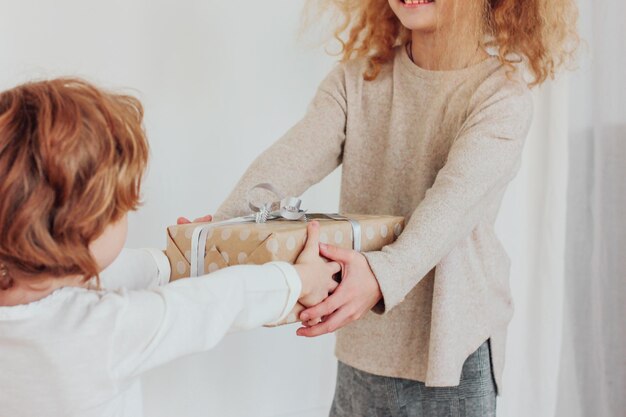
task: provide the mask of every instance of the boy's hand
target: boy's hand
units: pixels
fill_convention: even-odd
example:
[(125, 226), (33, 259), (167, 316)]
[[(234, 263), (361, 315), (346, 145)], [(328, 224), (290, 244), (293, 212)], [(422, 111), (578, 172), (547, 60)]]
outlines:
[[(194, 220), (193, 223), (204, 222), (211, 222), (213, 218), (212, 219), (212, 215), (207, 215), (202, 217), (201, 217)], [(184, 217), (180, 217), (176, 220), (178, 225), (192, 223), (188, 218)]]
[(302, 293), (299, 300), (301, 304), (308, 307), (316, 305), (324, 300), (334, 291), (338, 284), (332, 277), (342, 269), (338, 262), (328, 262), (320, 256), (319, 247), (319, 223), (315, 221), (307, 224), (307, 240), (304, 248), (294, 265), (302, 281)]

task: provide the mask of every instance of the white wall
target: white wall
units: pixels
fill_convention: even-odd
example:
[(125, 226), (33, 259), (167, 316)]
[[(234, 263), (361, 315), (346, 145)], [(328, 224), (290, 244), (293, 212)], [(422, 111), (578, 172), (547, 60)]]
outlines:
[[(152, 146), (152, 165), (144, 189), (146, 205), (132, 218), (129, 246), (164, 246), (164, 229), (180, 215), (197, 216), (213, 211), (226, 195), (248, 164), (302, 115), (317, 85), (334, 61), (321, 50), (296, 41), (302, 1), (286, 0), (232, 2), (212, 0), (107, 0), (0, 0), (0, 88), (4, 89), (24, 80), (61, 75), (79, 75), (109, 87), (128, 87), (143, 100), (146, 108), (146, 123)], [(149, 374), (144, 381), (147, 417), (196, 416), (242, 417), (319, 417), (327, 415), (334, 387), (335, 361), (332, 354), (333, 336), (310, 340), (298, 339), (293, 326), (272, 330), (264, 329), (229, 336), (214, 351), (179, 360)], [(506, 375), (507, 390), (499, 411), (500, 416), (540, 415), (524, 411), (540, 407), (542, 386), (528, 369), (543, 368), (544, 362), (531, 362), (531, 358), (543, 358), (541, 346), (554, 346), (549, 326), (540, 327), (546, 318), (545, 306), (554, 304), (552, 299), (537, 299), (532, 280), (539, 281), (551, 276), (550, 271), (538, 274), (533, 270), (537, 222), (527, 220), (541, 204), (545, 191), (559, 200), (552, 190), (534, 189), (538, 169), (546, 170), (539, 158), (545, 154), (540, 147), (550, 121), (542, 120), (536, 123), (522, 173), (508, 192), (497, 228), (514, 261), (512, 289), (519, 308), (512, 324)], [(304, 195), (306, 207), (316, 210), (337, 210), (338, 197), (338, 171)], [(561, 284), (556, 273), (553, 286)]]

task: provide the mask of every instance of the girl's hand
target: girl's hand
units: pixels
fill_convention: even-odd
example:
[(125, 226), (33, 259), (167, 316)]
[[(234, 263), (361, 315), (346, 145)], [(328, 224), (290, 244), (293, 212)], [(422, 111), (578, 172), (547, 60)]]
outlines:
[[(204, 222), (211, 222), (213, 218), (212, 219), (212, 215), (207, 215), (202, 217), (201, 217), (194, 220), (193, 223)], [(178, 225), (192, 223), (188, 218), (184, 217), (180, 217), (176, 220)]]
[(294, 265), (302, 281), (302, 292), (299, 302), (307, 307), (315, 305), (321, 302), (330, 295), (334, 291), (338, 284), (333, 278), (335, 274), (341, 271), (341, 266), (335, 262), (328, 262), (320, 256), (319, 243), (319, 223), (315, 221), (307, 224), (307, 240), (304, 248)]
[(382, 299), (382, 294), (378, 282), (365, 257), (359, 252), (322, 244), (320, 248), (320, 253), (327, 258), (338, 263), (342, 266), (343, 274), (342, 280), (335, 292), (319, 305), (308, 309), (301, 313), (300, 317), (305, 327), (300, 328), (296, 333), (300, 336), (313, 337), (333, 332), (354, 321), (359, 319)]

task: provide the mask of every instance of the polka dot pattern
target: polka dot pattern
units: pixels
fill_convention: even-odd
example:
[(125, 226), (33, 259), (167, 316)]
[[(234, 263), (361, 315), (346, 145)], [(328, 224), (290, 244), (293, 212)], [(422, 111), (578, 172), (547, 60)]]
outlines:
[(246, 263), (245, 262), (248, 256), (245, 252), (240, 252), (238, 255), (237, 259), (240, 264)]
[(328, 233), (322, 232), (320, 235), (320, 242), (325, 244), (329, 243), (329, 238), (327, 234)]
[(227, 240), (231, 237), (232, 233), (232, 231), (230, 228), (226, 228), (222, 230), (221, 235), (222, 240), (226, 241)]
[(368, 226), (366, 230), (366, 235), (368, 239), (368, 240), (372, 240), (374, 238), (375, 234), (373, 227), (369, 226)]
[(389, 231), (387, 225), (382, 225), (380, 231), (380, 233), (382, 238), (386, 238), (387, 236)]
[(242, 229), (239, 234), (239, 238), (241, 241), (245, 241), (249, 238), (251, 233), (250, 229)]
[(228, 252), (221, 252), (221, 254), (226, 263), (229, 264), (230, 260), (230, 256), (229, 256)]
[(287, 239), (286, 244), (286, 248), (291, 251), (292, 251), (295, 249), (296, 243), (296, 239), (292, 236), (291, 236)]
[(279, 241), (274, 238), (267, 240), (267, 249), (273, 254), (274, 254), (278, 253), (279, 249)]
[(208, 267), (208, 272), (211, 273), (216, 271), (219, 270), (219, 267), (217, 263), (210, 263)]
[(178, 261), (176, 265), (176, 269), (179, 275), (180, 274), (185, 274), (185, 273), (187, 269), (186, 264), (182, 261)]
[(334, 242), (337, 244), (341, 244), (343, 241), (344, 237), (343, 232), (339, 231), (336, 231), (334, 235)]

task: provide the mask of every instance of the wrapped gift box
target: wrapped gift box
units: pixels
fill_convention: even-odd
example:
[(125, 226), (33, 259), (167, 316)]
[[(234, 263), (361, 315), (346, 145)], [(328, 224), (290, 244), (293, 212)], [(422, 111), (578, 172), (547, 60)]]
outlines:
[[(195, 223), (170, 226), (167, 230), (167, 245), (166, 254), (170, 261), (172, 269), (172, 280), (209, 273), (228, 266), (243, 264), (262, 264), (273, 261), (282, 261), (294, 263), (304, 246), (306, 239), (306, 221), (277, 219), (262, 223), (249, 222), (221, 223)], [(320, 221), (320, 241), (341, 247), (358, 249), (363, 252), (379, 250), (383, 247), (393, 242), (402, 231), (404, 226), (404, 218), (394, 216), (307, 214), (307, 219)], [(297, 313), (303, 309), (300, 305), (290, 316), (286, 322), (296, 322)]]

